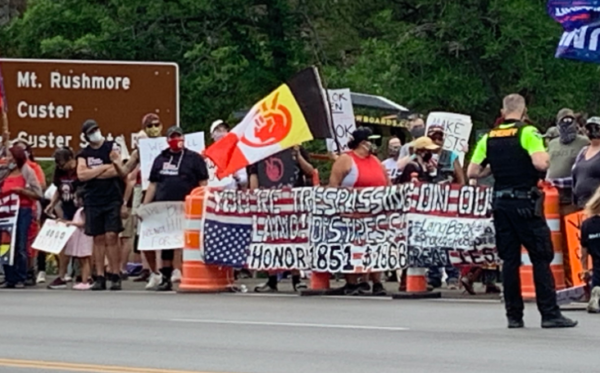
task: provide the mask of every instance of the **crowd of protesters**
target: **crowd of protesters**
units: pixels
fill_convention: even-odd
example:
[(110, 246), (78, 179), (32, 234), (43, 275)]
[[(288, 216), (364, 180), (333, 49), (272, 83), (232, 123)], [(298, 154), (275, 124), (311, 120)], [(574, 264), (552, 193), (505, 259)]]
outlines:
[[(166, 131), (168, 148), (159, 154), (152, 166), (147, 191), (142, 191), (139, 153), (135, 149), (127, 160), (122, 159), (119, 143), (103, 138), (100, 125), (90, 119), (82, 125), (82, 133), (89, 145), (77, 153), (69, 148), (58, 148), (55, 153), (55, 171), (50, 187), (46, 188), (44, 175), (27, 142), (23, 140), (12, 141), (6, 155), (7, 172), (0, 177), (2, 194), (17, 193), (20, 201), (13, 265), (4, 267), (4, 288), (23, 288), (26, 284), (45, 283), (46, 255), (42, 252), (34, 253), (31, 244), (45, 218), (57, 218), (77, 227), (77, 231), (58, 257), (58, 277), (47, 286), (51, 289), (64, 289), (71, 280), (75, 290), (120, 290), (129, 272), (127, 264), (132, 253), (139, 264), (136, 281), (146, 282), (146, 288), (167, 291), (181, 278), (181, 250), (163, 250), (159, 256), (154, 251), (144, 251), (143, 255), (137, 250), (136, 211), (141, 205), (157, 201), (182, 201), (194, 188), (208, 184), (209, 175), (206, 162), (201, 155), (185, 148), (183, 131), (175, 125)], [(464, 185), (468, 183), (457, 153), (443, 148), (445, 135), (443, 126), (425, 126), (424, 115), (414, 115), (409, 118), (408, 129), (412, 138), (404, 143), (396, 136), (387, 141), (387, 157), (380, 162), (377, 144), (382, 140), (368, 128), (360, 127), (352, 133), (346, 153), (335, 156), (328, 183), (332, 187), (366, 187), (383, 186), (415, 181)], [(558, 112), (555, 125), (544, 134), (551, 164), (545, 179), (559, 190), (561, 214), (565, 216), (586, 206), (600, 185), (600, 117), (585, 118), (569, 109)], [(314, 168), (308, 153), (302, 146), (296, 146), (234, 173), (225, 189), (247, 189), (293, 187), (313, 185)], [(498, 293), (496, 268), (456, 268), (449, 266), (428, 268), (429, 289), (441, 287), (444, 273), (448, 289), (461, 288), (474, 295), (474, 281), (481, 280), (485, 285), (486, 293)], [(374, 273), (367, 275), (346, 275), (345, 294), (385, 294), (383, 273)], [(142, 120), (142, 128), (138, 137), (156, 138), (163, 135), (163, 125), (156, 114), (148, 114)], [(272, 180), (261, 179), (260, 175), (274, 163), (273, 158), (292, 164), (291, 172), (283, 172)], [(266, 283), (255, 288), (257, 292), (277, 292), (281, 273), (269, 273)], [(217, 141), (225, 136), (230, 128), (223, 120), (217, 120), (210, 127), (210, 139)], [(303, 289), (300, 271), (291, 274), (294, 290)], [(600, 211), (600, 201), (599, 205), (589, 211)], [(398, 279), (397, 274), (389, 274), (389, 278)], [(44, 198), (42, 191), (47, 189), (48, 198)]]

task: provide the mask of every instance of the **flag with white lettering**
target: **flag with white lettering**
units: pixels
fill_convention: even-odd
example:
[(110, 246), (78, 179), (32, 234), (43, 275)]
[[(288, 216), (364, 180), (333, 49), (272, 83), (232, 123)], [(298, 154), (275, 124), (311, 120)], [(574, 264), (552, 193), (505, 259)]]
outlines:
[(556, 52), (556, 58), (562, 58), (573, 59), (588, 62), (600, 63), (599, 38), (600, 40), (600, 0), (549, 0), (547, 4), (547, 10), (549, 15), (555, 20), (561, 24), (564, 30)]
[(18, 195), (12, 194), (0, 196), (0, 265), (13, 265), (14, 261), (14, 250), (16, 235), (16, 225), (18, 217), (19, 203)]

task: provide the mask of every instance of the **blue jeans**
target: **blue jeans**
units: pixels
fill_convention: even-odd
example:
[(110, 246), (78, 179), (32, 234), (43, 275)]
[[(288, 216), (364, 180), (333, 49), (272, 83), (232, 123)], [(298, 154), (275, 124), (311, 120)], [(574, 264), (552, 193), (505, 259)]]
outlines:
[[(429, 284), (435, 287), (441, 287), (442, 283), (442, 273), (441, 271), (442, 267), (433, 266), (429, 268), (428, 275), (428, 284)], [(449, 284), (453, 282), (457, 283), (459, 278), (459, 271), (454, 267), (450, 265), (445, 267), (447, 278), (447, 283)]]
[(32, 214), (32, 208), (19, 208), (18, 217), (16, 227), (15, 247), (13, 248), (14, 252), (14, 263), (12, 266), (4, 265), (5, 279), (8, 284), (14, 285), (18, 283), (24, 283), (26, 279), (27, 275), (28, 262), (27, 251), (28, 232), (31, 224)]

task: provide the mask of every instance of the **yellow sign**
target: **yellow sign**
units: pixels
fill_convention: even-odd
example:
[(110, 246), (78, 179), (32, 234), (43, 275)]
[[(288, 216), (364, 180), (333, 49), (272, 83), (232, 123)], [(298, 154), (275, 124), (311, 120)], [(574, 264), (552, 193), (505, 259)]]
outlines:
[(510, 128), (508, 129), (498, 129), (490, 131), (489, 136), (490, 138), (495, 137), (510, 137), (515, 136), (519, 129), (515, 128)]
[(393, 127), (407, 127), (407, 121), (403, 120), (399, 121), (395, 119), (391, 119), (375, 117), (360, 115), (355, 115), (355, 121), (359, 123), (367, 124), (378, 125)]

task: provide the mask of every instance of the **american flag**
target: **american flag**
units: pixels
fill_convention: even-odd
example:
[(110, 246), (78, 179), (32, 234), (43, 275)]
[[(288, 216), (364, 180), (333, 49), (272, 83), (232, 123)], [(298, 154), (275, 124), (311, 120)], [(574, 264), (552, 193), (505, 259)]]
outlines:
[(234, 267), (243, 267), (246, 263), (247, 253), (252, 237), (252, 224), (242, 224), (234, 222), (219, 221), (214, 216), (213, 220), (205, 219), (204, 230), (205, 258), (206, 263)]

